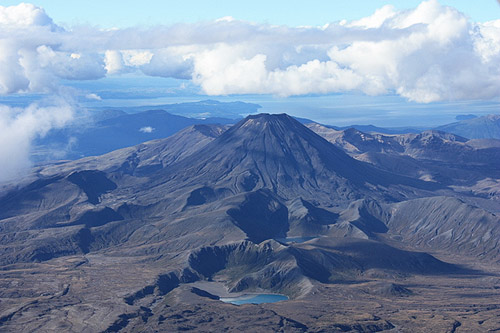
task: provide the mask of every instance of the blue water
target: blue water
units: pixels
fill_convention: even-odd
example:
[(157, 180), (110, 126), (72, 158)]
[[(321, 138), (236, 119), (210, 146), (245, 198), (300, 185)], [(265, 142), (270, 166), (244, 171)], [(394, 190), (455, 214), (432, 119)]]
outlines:
[(253, 304), (272, 303), (281, 301), (288, 300), (287, 296), (276, 294), (259, 294), (257, 295), (244, 295), (237, 297), (221, 297), (220, 300), (226, 303), (229, 303), (237, 305), (248, 304)]

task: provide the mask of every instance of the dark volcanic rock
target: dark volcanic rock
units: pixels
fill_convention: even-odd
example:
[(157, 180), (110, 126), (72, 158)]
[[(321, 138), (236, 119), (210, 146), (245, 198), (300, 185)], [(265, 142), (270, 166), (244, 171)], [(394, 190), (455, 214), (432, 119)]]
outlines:
[(104, 209), (93, 211), (89, 211), (85, 212), (82, 216), (69, 225), (79, 225), (83, 224), (88, 228), (101, 226), (109, 222), (123, 220), (123, 217), (112, 209), (108, 207), (102, 208)]
[(95, 204), (99, 203), (99, 196), (107, 192), (108, 191), (116, 189), (117, 185), (106, 177), (105, 173), (97, 170), (85, 170), (83, 171), (75, 172), (68, 176), (68, 180), (80, 187), (84, 191), (87, 196), (90, 203)]
[[(386, 173), (354, 159), (287, 115), (272, 115), (265, 114), (249, 117), (235, 125), (194, 155), (190, 156), (166, 170), (156, 173), (157, 181), (152, 183), (162, 185), (167, 183), (174, 187), (201, 184), (214, 184), (229, 189), (235, 193), (262, 188), (266, 188), (283, 199), (294, 199), (301, 197), (308, 201), (316, 201), (324, 205), (346, 206), (349, 201), (362, 198), (367, 195), (384, 196), (384, 190), (379, 193), (373, 190), (373, 186), (391, 187), (408, 186), (424, 190), (433, 190), (440, 186)], [(387, 196), (400, 195), (401, 191), (392, 191)]]
[(249, 239), (255, 243), (259, 243), (264, 240), (268, 239), (284, 237), (289, 229), (288, 220), (288, 212), (287, 208), (274, 198), (268, 191), (258, 190), (258, 191), (247, 194), (244, 202), (237, 208), (230, 208), (227, 212), (233, 219), (235, 224), (246, 233)]
[(486, 177), (500, 178), (500, 150), (496, 141), (492, 139), (470, 140), (460, 136), (436, 130), (430, 130), (415, 134), (386, 135), (375, 133), (364, 133), (354, 129), (349, 129), (342, 131), (334, 130), (318, 124), (307, 124), (311, 129), (355, 158), (372, 164), (386, 171), (428, 181), (437, 182), (448, 185), (470, 184)]
[[(340, 284), (372, 283), (364, 280), (396, 281), (400, 279), (458, 276), (457, 280), (478, 272), (440, 260), (422, 250), (445, 250), (454, 255), (468, 255), (494, 261), (500, 259), (496, 243), (500, 234), (498, 216), (453, 197), (455, 192), (440, 183), (441, 179), (453, 179), (454, 175), (435, 176), (440, 173), (418, 175), (421, 162), (440, 149), (444, 153), (428, 164), (444, 163), (454, 155), (480, 154), (459, 137), (437, 132), (427, 132), (388, 139), (374, 135), (369, 137), (352, 130), (341, 138), (361, 157), (363, 149), (373, 146), (379, 156), (393, 156), (388, 165), (403, 159), (416, 169), (414, 178), (394, 174), (354, 158), (287, 115), (262, 114), (248, 117), (229, 129), (222, 126), (196, 126), (188, 128), (167, 139), (151, 141), (96, 157), (38, 167), (20, 183), (3, 185), (0, 200), (1, 317), (5, 324), (16, 329), (29, 325), (30, 329), (80, 330), (83, 321), (92, 323), (90, 330), (134, 330), (165, 329), (232, 330), (248, 327), (248, 321), (230, 305), (219, 307), (231, 315), (234, 325), (206, 306), (215, 301), (187, 283), (218, 283), (230, 292), (268, 291), (288, 295), (291, 303), (241, 307), (277, 331), (368, 330), (390, 329), (392, 324), (370, 315), (363, 319), (331, 319), (328, 313), (308, 319), (308, 325), (277, 313), (291, 304), (312, 316), (311, 304), (322, 296), (318, 287), (354, 306), (357, 301), (373, 302), (366, 307), (374, 310), (379, 299), (407, 291), (397, 285), (380, 285), (367, 294), (357, 287), (338, 288)], [(272, 239), (309, 237), (302, 243)], [(370, 300), (357, 300), (351, 292), (374, 298)], [(479, 165), (469, 182), (482, 172)], [(480, 199), (470, 192), (468, 200)], [(495, 185), (495, 177), (487, 181)]]
[(188, 206), (193, 205), (201, 205), (206, 203), (215, 199), (216, 195), (213, 189), (209, 187), (202, 187), (191, 192), (190, 196), (188, 197), (186, 205)]
[(435, 249), (446, 250), (452, 253), (474, 254), (484, 258), (498, 258), (498, 238), (494, 236), (500, 234), (500, 217), (483, 209), (469, 205), (458, 199), (449, 197), (431, 197), (406, 201), (394, 205), (392, 214), (386, 222), (392, 235), (399, 237), (403, 240), (427, 249)]
[(314, 236), (328, 232), (329, 225), (336, 223), (339, 217), (339, 214), (317, 207), (311, 203), (301, 198), (298, 198), (290, 203), (288, 207), (289, 211), (289, 217), (290, 231), (288, 235)]
[(219, 300), (220, 298), (221, 297), (212, 294), (208, 292), (195, 287), (193, 287), (190, 291), (199, 296), (208, 298), (214, 300)]

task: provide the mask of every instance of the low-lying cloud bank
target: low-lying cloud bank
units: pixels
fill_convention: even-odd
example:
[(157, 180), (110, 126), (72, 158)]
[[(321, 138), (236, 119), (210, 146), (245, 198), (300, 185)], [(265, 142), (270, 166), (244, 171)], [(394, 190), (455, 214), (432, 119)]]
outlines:
[(44, 136), (50, 129), (62, 127), (72, 120), (73, 116), (73, 106), (61, 98), (55, 98), (43, 102), (43, 104), (35, 103), (25, 108), (16, 108), (0, 105), (0, 183), (18, 178), (25, 174), (31, 165), (30, 160), (31, 146), (33, 139), (39, 136)]
[(55, 24), (43, 9), (29, 4), (0, 8), (0, 94), (24, 92), (50, 92), (56, 88), (59, 79), (86, 80), (138, 71), (146, 75), (193, 80), (207, 95), (252, 94), (273, 94), (281, 96), (359, 91), (372, 95), (396, 93), (412, 101), (423, 103), (443, 100), (484, 99), (496, 98), (500, 92), (500, 20), (483, 23), (472, 22), (463, 14), (453, 8), (440, 5), (437, 0), (429, 0), (411, 10), (397, 11), (391, 6), (384, 6), (371, 16), (357, 21), (332, 23), (322, 27), (293, 27), (256, 24), (226, 18), (211, 22), (154, 27), (147, 29), (136, 28), (103, 30), (93, 27), (83, 26), (65, 29)]

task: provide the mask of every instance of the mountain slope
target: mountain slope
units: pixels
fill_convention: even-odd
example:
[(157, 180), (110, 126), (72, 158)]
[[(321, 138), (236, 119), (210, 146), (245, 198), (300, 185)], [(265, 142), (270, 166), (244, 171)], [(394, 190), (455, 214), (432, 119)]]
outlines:
[(294, 199), (298, 196), (328, 202), (337, 206), (346, 205), (349, 200), (360, 198), (368, 193), (375, 193), (372, 188), (378, 186), (390, 187), (403, 185), (428, 190), (438, 188), (435, 185), (389, 174), (355, 160), (289, 116), (261, 114), (256, 116), (250, 116), (232, 127), (208, 145), (198, 154), (189, 158), (158, 175), (158, 182), (176, 184), (182, 181), (184, 185), (200, 183), (210, 183), (227, 189), (234, 193), (262, 188), (267, 188), (284, 199)]
[(387, 171), (429, 181), (429, 180), (451, 185), (472, 185), (485, 177), (500, 178), (500, 150), (496, 141), (492, 139), (471, 140), (452, 134), (434, 130), (424, 132), (417, 134), (386, 135), (371, 133), (364, 133), (352, 128), (341, 131), (334, 130), (318, 124), (308, 124), (308, 127), (335, 145), (359, 160), (367, 162)]
[[(107, 248), (113, 251), (114, 244), (122, 242), (134, 253), (163, 250), (172, 251), (247, 238), (257, 243), (267, 239), (284, 237), (290, 229), (288, 201), (302, 198), (301, 205), (309, 212), (305, 215), (318, 221), (338, 213), (354, 200), (369, 197), (382, 200), (394, 201), (398, 198), (414, 197), (436, 187), (383, 172), (352, 158), (287, 115), (263, 115), (249, 117), (224, 132), (221, 127), (194, 126), (170, 138), (120, 150), (103, 156), (39, 168), (38, 174), (44, 176), (19, 190), (13, 189), (1, 198), (0, 204), (3, 213), (2, 230), (7, 231), (49, 228), (48, 233), (37, 235), (37, 245), (27, 252), (20, 249), (19, 255), (27, 260), (42, 253), (50, 259), (50, 247), (46, 247), (58, 233), (66, 233), (57, 247), (56, 256), (83, 251), (77, 235), (88, 235), (84, 248), (90, 251)], [(298, 219), (303, 233), (310, 233), (312, 229), (321, 234), (328, 231)], [(139, 223), (144, 220), (155, 221), (155, 228)], [(12, 241), (20, 245), (25, 238), (18, 236)], [(206, 237), (198, 238), (193, 235), (204, 233)], [(103, 188), (99, 187), (104, 182), (112, 185)], [(128, 237), (129, 232), (138, 237)], [(138, 241), (143, 244), (138, 251)]]
[(438, 130), (455, 134), (471, 139), (481, 139), (485, 138), (500, 139), (500, 115), (496, 114), (492, 114), (486, 116), (463, 120), (453, 123), (437, 127), (436, 130)]
[[(126, 329), (130, 319), (146, 320), (160, 313), (173, 305), (186, 302), (200, 305), (190, 313), (199, 313), (206, 305), (197, 298), (207, 294), (202, 291), (183, 298), (183, 292), (195, 282), (216, 283), (227, 291), (284, 293), (293, 299), (288, 304), (300, 304), (306, 313), (312, 313), (309, 307), (323, 294), (345, 300), (357, 300), (361, 294), (354, 289), (359, 284), (383, 281), (389, 283), (387, 292), (378, 292), (392, 295), (392, 282), (413, 278), (429, 281), (448, 274), (462, 278), (478, 272), (438, 259), (422, 250), (435, 250), (443, 245), (454, 255), (468, 255), (492, 262), (500, 259), (494, 251), (499, 234), (498, 217), (453, 198), (454, 192), (437, 182), (427, 182), (390, 173), (355, 159), (287, 115), (260, 114), (248, 117), (227, 130), (224, 126), (195, 125), (165, 139), (151, 141), (96, 157), (37, 167), (23, 182), (6, 186), (0, 195), (0, 264), (4, 278), (0, 292), (0, 321), (14, 330), (23, 326), (64, 329), (65, 321), (79, 328), (84, 319), (94, 331)], [(433, 142), (435, 135), (430, 133), (410, 145), (419, 151), (432, 148), (435, 144), (418, 145), (422, 142)], [(450, 229), (458, 230), (457, 246), (448, 245), (446, 237), (432, 238)], [(491, 236), (486, 237), (467, 236), (467, 225)], [(411, 236), (414, 226), (426, 244)], [(375, 143), (383, 152), (391, 148), (382, 142)], [(459, 227), (457, 221), (462, 215), (466, 218)], [(331, 290), (342, 290), (336, 296)], [(489, 256), (480, 256), (487, 249)], [(326, 325), (333, 320), (324, 318)]]
[(467, 204), (459, 199), (448, 197), (431, 197), (406, 201), (392, 205), (391, 215), (386, 222), (391, 234), (402, 238), (402, 241), (427, 249), (474, 255), (480, 258), (499, 258), (500, 252), (498, 234), (500, 234), (500, 217), (477, 207)]

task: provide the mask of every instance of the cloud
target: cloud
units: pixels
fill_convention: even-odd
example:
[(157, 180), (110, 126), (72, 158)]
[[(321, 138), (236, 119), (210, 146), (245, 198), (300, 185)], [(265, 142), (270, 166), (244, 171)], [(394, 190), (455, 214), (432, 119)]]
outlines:
[(76, 37), (69, 32), (56, 25), (43, 9), (30, 4), (22, 3), (16, 6), (4, 7), (0, 5), (0, 94), (35, 92), (52, 92), (58, 89), (58, 79), (80, 80), (97, 79), (105, 76), (106, 72), (104, 68), (103, 57), (98, 50), (81, 54), (77, 49), (72, 50), (65, 47), (66, 41)]
[(33, 140), (37, 137), (42, 137), (48, 133), (52, 128), (60, 128), (67, 124), (73, 117), (73, 109), (69, 103), (59, 98), (44, 102), (44, 104), (32, 104), (25, 108), (13, 108), (0, 104), (0, 182), (8, 181), (23, 175), (31, 165), (30, 161), (31, 145)]
[(140, 132), (147, 133), (152, 133), (155, 129), (153, 127), (149, 126), (145, 127), (143, 127), (139, 129)]
[(21, 3), (20, 5), (7, 7), (0, 6), (0, 25), (9, 28), (23, 26), (45, 26), (56, 27), (53, 23), (51, 18), (47, 15), (43, 9), (30, 4), (25, 3)]
[(381, 8), (375, 11), (373, 15), (348, 23), (345, 21), (341, 23), (351, 27), (374, 28), (379, 28), (390, 18), (394, 17), (397, 13), (395, 12), (395, 8), (391, 5), (386, 5)]
[(90, 94), (85, 95), (85, 99), (86, 98), (90, 100), (95, 100), (100, 101), (103, 99), (100, 96), (94, 93), (90, 93)]
[[(254, 54), (241, 51), (242, 46), (223, 45), (194, 56), (195, 69), (194, 80), (208, 95), (217, 95), (251, 93), (271, 93), (284, 96), (294, 95), (334, 93), (355, 90), (371, 95), (396, 93), (412, 101), (424, 103), (443, 100), (486, 99), (498, 97), (500, 90), (500, 70), (496, 63), (500, 63), (499, 21), (482, 24), (470, 23), (465, 16), (452, 8), (442, 6), (436, 1), (426, 1), (413, 10), (397, 12), (390, 6), (384, 7), (371, 16), (348, 24), (344, 22), (340, 25), (346, 28), (345, 35), (353, 35), (352, 39), (334, 43), (326, 52), (327, 60), (316, 59), (282, 68), (269, 67), (267, 55), (257, 48)], [(325, 28), (334, 31), (340, 27), (333, 25)]]
[(120, 52), (115, 50), (107, 50), (105, 53), (104, 62), (105, 66), (104, 67), (107, 73), (112, 75), (113, 74), (117, 74), (125, 72), (129, 70), (127, 69), (122, 56)]
[(369, 95), (397, 94), (410, 100), (423, 103), (446, 100), (495, 99), (500, 93), (500, 20), (482, 23), (472, 22), (463, 14), (451, 7), (443, 6), (436, 0), (429, 0), (410, 10), (397, 11), (393, 6), (384, 6), (370, 16), (354, 21), (334, 22), (321, 27), (291, 27), (245, 22), (229, 17), (209, 22), (154, 27), (147, 29), (134, 28), (105, 30), (94, 27), (82, 26), (67, 30), (57, 26), (41, 8), (27, 4), (0, 8), (0, 94), (53, 91), (58, 89), (58, 79), (87, 80), (133, 72), (145, 75), (189, 80), (198, 85), (203, 93), (210, 95), (251, 94), (272, 94), (282, 96), (335, 93), (349, 91), (359, 91)]

